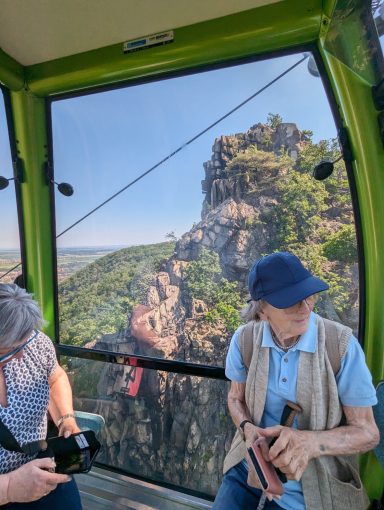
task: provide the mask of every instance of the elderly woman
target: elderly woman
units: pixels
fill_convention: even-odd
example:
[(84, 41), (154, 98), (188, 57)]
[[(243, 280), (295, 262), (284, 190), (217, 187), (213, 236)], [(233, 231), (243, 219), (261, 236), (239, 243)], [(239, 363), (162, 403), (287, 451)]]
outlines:
[[(0, 284), (0, 420), (10, 431), (20, 445), (47, 438), (47, 410), (59, 428), (59, 434), (65, 437), (79, 431), (74, 418), (71, 390), (68, 379), (63, 369), (58, 365), (53, 344), (49, 338), (38, 329), (42, 325), (43, 321), (38, 305), (26, 291), (13, 284)], [(50, 458), (36, 459), (23, 453), (12, 452), (0, 446), (0, 505), (7, 509), (60, 510), (81, 510), (81, 502), (75, 482), (69, 476), (54, 473), (55, 462)]]
[[(274, 438), (276, 442), (262, 454), (285, 474), (288, 480), (280, 499), (269, 493), (264, 509), (309, 510), (365, 510), (368, 503), (357, 469), (356, 454), (370, 450), (378, 443), (379, 433), (374, 420), (371, 406), (376, 404), (376, 395), (361, 347), (349, 328), (323, 318), (313, 312), (317, 294), (328, 289), (328, 285), (305, 269), (297, 257), (287, 252), (279, 252), (264, 257), (251, 268), (248, 281), (252, 300), (247, 311), (248, 324), (238, 329), (232, 339), (226, 361), (226, 375), (231, 381), (228, 404), (233, 421), (238, 429), (224, 463), (224, 477), (213, 506), (214, 510), (234, 510), (257, 509), (262, 493), (255, 471), (248, 469), (247, 447), (259, 437)], [(302, 411), (296, 418), (291, 428), (279, 424), (287, 400), (297, 403)]]

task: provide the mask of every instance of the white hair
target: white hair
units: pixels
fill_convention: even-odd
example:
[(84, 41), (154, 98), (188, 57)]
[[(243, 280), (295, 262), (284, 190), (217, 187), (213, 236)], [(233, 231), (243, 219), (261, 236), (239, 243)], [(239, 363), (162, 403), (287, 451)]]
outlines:
[(23, 289), (14, 284), (0, 284), (0, 348), (9, 348), (21, 342), (35, 329), (39, 329), (43, 326), (44, 322), (40, 309), (36, 301)]
[(261, 300), (253, 300), (249, 301), (241, 311), (240, 314), (242, 319), (246, 322), (253, 321), (251, 320), (259, 321), (261, 320), (260, 313), (264, 304), (264, 300), (260, 299)]

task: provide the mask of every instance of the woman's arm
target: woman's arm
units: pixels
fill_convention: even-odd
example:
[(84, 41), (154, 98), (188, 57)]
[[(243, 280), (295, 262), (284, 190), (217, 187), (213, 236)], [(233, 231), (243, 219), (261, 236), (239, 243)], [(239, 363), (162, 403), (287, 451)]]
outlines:
[[(250, 420), (252, 423), (252, 419), (245, 400), (245, 388), (246, 384), (233, 381), (231, 381), (230, 390), (228, 394), (228, 408), (236, 428), (239, 428), (240, 424), (245, 420)], [(251, 444), (260, 434), (260, 428), (247, 422), (244, 427), (244, 434), (247, 444)]]
[(54, 422), (59, 428), (59, 435), (64, 435), (65, 438), (72, 434), (80, 431), (76, 423), (74, 416), (72, 396), (72, 392), (68, 377), (64, 370), (58, 365), (53, 373), (48, 380), (50, 388), (50, 396), (49, 411)]
[[(253, 421), (245, 401), (245, 383), (240, 383), (232, 381), (229, 393), (228, 394), (228, 406), (233, 422), (238, 429), (242, 421), (247, 420)], [(246, 423), (244, 427), (244, 437), (247, 448), (259, 437), (263, 435), (264, 430), (251, 423)], [(261, 485), (254, 469), (249, 469), (247, 483), (251, 486), (261, 489)], [(252, 465), (252, 462), (247, 452), (246, 457), (248, 465)], [(267, 493), (268, 500), (270, 500), (275, 496), (271, 493)], [(263, 451), (263, 455), (267, 458), (269, 452)]]
[(349, 455), (366, 452), (372, 449), (378, 444), (380, 437), (373, 415), (372, 407), (350, 407), (344, 406), (343, 408), (346, 419), (347, 425), (324, 431), (304, 431), (278, 426), (264, 429), (264, 434), (268, 437), (279, 437), (269, 452), (270, 460), (285, 473), (289, 479), (299, 480), (307, 466), (309, 460), (325, 455), (331, 456), (342, 455)]
[(376, 425), (371, 407), (348, 407), (344, 406), (343, 408), (347, 423), (347, 425), (328, 431), (314, 432), (313, 457), (318, 457), (322, 455), (348, 455), (367, 452), (372, 449), (379, 443), (380, 437), (379, 431)]

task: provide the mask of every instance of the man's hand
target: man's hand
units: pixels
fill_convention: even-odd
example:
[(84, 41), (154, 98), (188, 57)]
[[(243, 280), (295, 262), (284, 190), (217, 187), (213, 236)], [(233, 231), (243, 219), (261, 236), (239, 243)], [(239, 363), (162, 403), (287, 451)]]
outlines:
[(263, 435), (268, 438), (273, 438), (277, 437), (275, 444), (269, 449), (269, 458), (273, 465), (285, 473), (288, 479), (299, 481), (310, 460), (314, 457), (313, 452), (313, 443), (312, 432), (299, 430), (281, 426), (275, 426), (263, 429)]
[(70, 476), (48, 472), (47, 470), (55, 467), (54, 461), (49, 458), (43, 458), (41, 459), (36, 459), (5, 475), (1, 475), (8, 477), (7, 498), (7, 502), (29, 502), (37, 500), (47, 495), (56, 488), (58, 484), (70, 481)]

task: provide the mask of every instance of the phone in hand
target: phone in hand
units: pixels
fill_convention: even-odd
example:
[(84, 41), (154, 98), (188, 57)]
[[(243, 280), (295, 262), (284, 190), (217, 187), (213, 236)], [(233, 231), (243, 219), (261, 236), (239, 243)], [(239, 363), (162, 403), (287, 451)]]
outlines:
[[(47, 439), (49, 456), (53, 456), (56, 464), (56, 473), (66, 474), (87, 473), (91, 469), (92, 465), (96, 458), (101, 446), (93, 431), (89, 430), (74, 434), (67, 438), (61, 436)], [(43, 456), (44, 452), (38, 455)]]
[(279, 478), (275, 468), (271, 462), (265, 460), (262, 453), (261, 444), (267, 444), (266, 438), (260, 437), (247, 449), (252, 463), (251, 469), (254, 468), (255, 470), (261, 486), (263, 490), (274, 495), (282, 495), (284, 492), (284, 488)]

